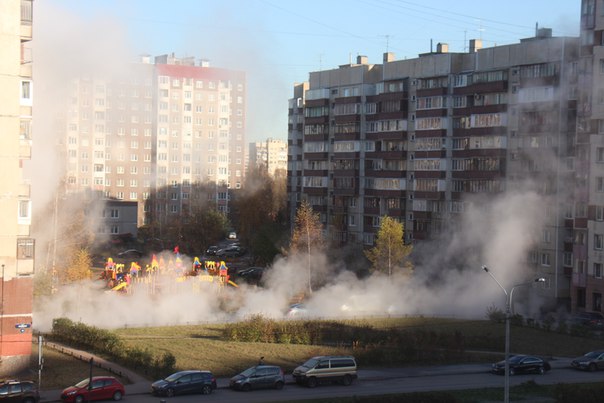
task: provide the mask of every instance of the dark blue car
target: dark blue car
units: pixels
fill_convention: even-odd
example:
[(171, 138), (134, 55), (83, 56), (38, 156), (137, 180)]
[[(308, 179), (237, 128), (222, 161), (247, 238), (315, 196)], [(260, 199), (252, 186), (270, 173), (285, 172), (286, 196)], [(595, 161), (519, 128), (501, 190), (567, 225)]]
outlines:
[(177, 372), (164, 379), (153, 382), (151, 386), (151, 394), (158, 396), (166, 396), (171, 397), (177, 395), (193, 393), (210, 394), (217, 387), (216, 380), (211, 371), (190, 370)]

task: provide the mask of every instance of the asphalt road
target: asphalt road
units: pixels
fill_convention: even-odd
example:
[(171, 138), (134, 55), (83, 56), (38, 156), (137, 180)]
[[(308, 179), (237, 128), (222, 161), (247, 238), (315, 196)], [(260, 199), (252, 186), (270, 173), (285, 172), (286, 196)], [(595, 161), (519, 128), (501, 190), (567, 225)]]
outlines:
[[(311, 389), (293, 384), (290, 376), (284, 390), (262, 390), (247, 392), (238, 392), (227, 389), (228, 379), (218, 379), (218, 388), (212, 395), (203, 396), (197, 395), (179, 396), (171, 398), (154, 397), (146, 392), (148, 385), (144, 384), (129, 385), (124, 401), (141, 403), (158, 402), (180, 402), (184, 403), (201, 402), (220, 402), (225, 403), (285, 401), (332, 397), (363, 396), (398, 393), (470, 389), (489, 387), (504, 387), (504, 376), (489, 373), (490, 365), (481, 364), (477, 365), (458, 365), (434, 367), (364, 370), (359, 370), (359, 379), (350, 386), (334, 385), (321, 386)], [(533, 381), (540, 384), (576, 383), (601, 382), (604, 378), (604, 372), (583, 372), (569, 368), (570, 359), (551, 360), (552, 370), (544, 375), (515, 375), (510, 378), (510, 386), (518, 385), (528, 381)]]

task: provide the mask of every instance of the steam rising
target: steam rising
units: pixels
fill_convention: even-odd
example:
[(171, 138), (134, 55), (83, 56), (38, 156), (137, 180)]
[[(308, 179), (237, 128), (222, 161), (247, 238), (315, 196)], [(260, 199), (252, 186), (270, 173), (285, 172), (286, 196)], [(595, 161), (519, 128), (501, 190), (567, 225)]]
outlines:
[[(430, 259), (417, 255), (415, 260), (423, 262), (415, 268), (413, 276), (375, 274), (367, 278), (360, 279), (352, 272), (329, 263), (325, 256), (314, 257), (312, 266), (313, 282), (323, 284), (303, 300), (304, 310), (296, 316), (323, 318), (399, 315), (451, 316), (469, 318), (484, 318), (487, 308), (494, 304), (503, 308), (504, 296), (495, 282), (481, 270), (481, 263), (487, 264), (505, 286), (527, 279), (528, 273), (524, 261), (536, 229), (541, 228), (542, 199), (534, 193), (527, 192), (499, 199), (488, 204), (476, 202), (463, 216), (458, 229), (449, 235), (448, 245), (429, 243), (417, 249), (417, 253), (427, 253)], [(226, 287), (219, 289), (212, 284), (200, 282), (193, 276), (184, 282), (177, 282), (174, 275), (165, 275), (158, 280), (162, 285), (159, 291), (151, 293), (145, 284), (135, 284), (129, 294), (108, 291), (98, 282), (90, 281), (67, 287), (39, 303), (35, 313), (35, 325), (42, 330), (49, 330), (53, 318), (65, 317), (103, 328), (173, 325), (239, 320), (257, 314), (272, 318), (288, 318), (288, 306), (307, 289), (307, 268), (305, 259), (279, 258), (266, 273), (263, 286), (259, 287), (240, 284), (239, 288)], [(183, 267), (191, 267), (192, 258), (184, 258)], [(444, 251), (435, 255), (434, 250)]]

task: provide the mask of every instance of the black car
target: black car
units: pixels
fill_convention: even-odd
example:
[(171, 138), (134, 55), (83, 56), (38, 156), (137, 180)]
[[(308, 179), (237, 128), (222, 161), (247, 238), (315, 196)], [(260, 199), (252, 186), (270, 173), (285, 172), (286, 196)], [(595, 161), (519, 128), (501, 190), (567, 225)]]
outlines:
[(604, 350), (590, 352), (580, 357), (573, 359), (571, 363), (571, 367), (576, 369), (594, 371), (604, 369)]
[[(550, 363), (539, 357), (527, 355), (514, 355), (508, 359), (509, 365), (509, 375), (512, 376), (518, 374), (534, 373), (543, 374), (551, 369)], [(505, 359), (492, 365), (491, 372), (498, 374), (504, 374), (505, 370)]]
[(239, 270), (237, 273), (237, 277), (249, 283), (257, 283), (261, 280), (264, 273), (264, 267), (250, 267), (248, 268)]
[(172, 397), (176, 395), (192, 393), (210, 394), (217, 387), (216, 380), (210, 371), (188, 370), (174, 373), (166, 378), (152, 383), (151, 388), (151, 393), (155, 395)]
[(143, 252), (135, 249), (131, 249), (120, 252), (117, 256), (120, 258), (125, 259), (140, 259), (144, 254)]
[(604, 314), (597, 312), (579, 312), (571, 317), (571, 324), (575, 325), (588, 327), (594, 329), (604, 329)]
[(36, 403), (40, 401), (39, 391), (35, 383), (31, 381), (8, 380), (0, 381), (0, 402), (31, 403)]
[(224, 248), (217, 251), (216, 254), (217, 257), (238, 257), (242, 256), (245, 252), (244, 248), (240, 246), (228, 246)]
[(211, 256), (215, 256), (216, 254), (220, 249), (218, 246), (209, 246), (207, 250), (206, 251), (206, 255)]
[(272, 365), (258, 365), (247, 369), (239, 374), (230, 379), (230, 388), (237, 390), (249, 391), (253, 389), (273, 388), (278, 389), (282, 389), (285, 383), (284, 373), (281, 367)]

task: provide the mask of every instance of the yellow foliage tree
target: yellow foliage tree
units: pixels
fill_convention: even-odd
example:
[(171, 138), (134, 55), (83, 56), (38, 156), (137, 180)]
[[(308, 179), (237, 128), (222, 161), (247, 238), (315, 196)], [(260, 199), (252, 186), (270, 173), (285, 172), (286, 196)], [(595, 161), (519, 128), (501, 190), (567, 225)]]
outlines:
[(391, 277), (394, 268), (404, 268), (411, 271), (412, 267), (408, 259), (414, 246), (404, 244), (404, 225), (391, 217), (384, 216), (381, 221), (380, 228), (378, 232), (376, 242), (374, 247), (366, 251), (365, 254), (372, 264), (371, 270), (375, 272), (385, 272)]
[(91, 272), (92, 260), (88, 250), (84, 249), (79, 249), (74, 255), (68, 266), (66, 268), (64, 274), (64, 283), (69, 283), (76, 282), (82, 280), (91, 278)]
[(301, 253), (305, 253), (307, 258), (308, 286), (309, 293), (312, 293), (312, 252), (321, 250), (324, 246), (323, 231), (323, 227), (321, 222), (319, 213), (315, 213), (310, 204), (305, 199), (296, 213), (295, 225), (290, 245), (290, 251), (292, 254)]

